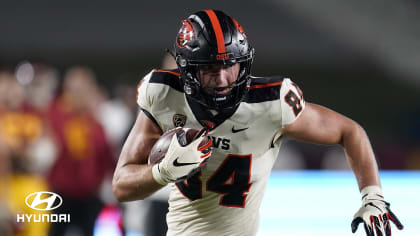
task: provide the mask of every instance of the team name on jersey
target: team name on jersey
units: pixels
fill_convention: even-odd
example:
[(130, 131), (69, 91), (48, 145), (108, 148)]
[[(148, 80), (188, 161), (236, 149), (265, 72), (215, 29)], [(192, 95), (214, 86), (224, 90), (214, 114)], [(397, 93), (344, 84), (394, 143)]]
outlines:
[(229, 150), (230, 148), (230, 139), (222, 138), (220, 137), (210, 136), (212, 139), (213, 144), (213, 148), (219, 148), (225, 150)]

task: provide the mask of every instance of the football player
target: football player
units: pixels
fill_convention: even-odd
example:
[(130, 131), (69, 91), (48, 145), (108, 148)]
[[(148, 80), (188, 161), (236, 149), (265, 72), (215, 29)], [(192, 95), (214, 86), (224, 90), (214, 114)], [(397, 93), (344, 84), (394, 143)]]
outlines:
[[(273, 165), (284, 137), (320, 144), (340, 144), (345, 149), (349, 163), (357, 179), (362, 199), (362, 206), (354, 216), (351, 228), (354, 233), (363, 221), (367, 235), (391, 235), (391, 221), (401, 230), (402, 225), (390, 209), (382, 194), (377, 165), (370, 142), (363, 128), (352, 120), (320, 105), (305, 102), (302, 92), (290, 79), (278, 76), (266, 77), (251, 76), (250, 72), (255, 53), (243, 29), (234, 18), (219, 10), (203, 10), (193, 14), (183, 21), (175, 42), (175, 58), (178, 70), (153, 70), (143, 78), (138, 89), (138, 103), (141, 109), (133, 128), (123, 147), (113, 180), (113, 191), (119, 201), (143, 199), (170, 183), (169, 211), (167, 215), (168, 235), (255, 235), (258, 229), (259, 209), (265, 188)], [(204, 135), (185, 147), (181, 145), (175, 134), (163, 161), (154, 165), (147, 165), (149, 151), (162, 134), (177, 126), (197, 129), (208, 128), (213, 142), (212, 155), (207, 159), (201, 158), (203, 154), (197, 147)]]

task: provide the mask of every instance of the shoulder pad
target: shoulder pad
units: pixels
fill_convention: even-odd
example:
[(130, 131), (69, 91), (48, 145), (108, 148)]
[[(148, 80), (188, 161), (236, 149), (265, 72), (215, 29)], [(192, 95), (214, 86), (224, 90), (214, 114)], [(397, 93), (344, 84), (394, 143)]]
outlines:
[(153, 70), (153, 74), (152, 72), (149, 82), (150, 83), (158, 83), (165, 84), (176, 90), (180, 92), (183, 92), (182, 85), (180, 79), (180, 74), (178, 69), (174, 70)]

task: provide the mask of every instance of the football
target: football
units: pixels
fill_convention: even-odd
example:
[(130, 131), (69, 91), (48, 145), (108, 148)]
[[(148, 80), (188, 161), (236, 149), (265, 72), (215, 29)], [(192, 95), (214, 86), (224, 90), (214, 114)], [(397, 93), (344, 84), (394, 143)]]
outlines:
[[(171, 142), (173, 135), (179, 132), (178, 140), (181, 146), (185, 146), (191, 143), (197, 137), (201, 134), (200, 130), (189, 128), (185, 128), (177, 127), (166, 132), (162, 135), (154, 145), (151, 150), (149, 155), (148, 162), (149, 165), (159, 163), (165, 156)], [(207, 135), (206, 138), (201, 142), (199, 146), (206, 144), (209, 138)]]

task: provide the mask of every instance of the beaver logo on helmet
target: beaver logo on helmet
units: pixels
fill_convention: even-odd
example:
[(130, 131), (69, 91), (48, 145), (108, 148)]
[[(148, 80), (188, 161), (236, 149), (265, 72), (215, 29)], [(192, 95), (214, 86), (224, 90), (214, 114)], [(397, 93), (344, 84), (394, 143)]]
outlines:
[(186, 47), (189, 43), (195, 39), (195, 34), (194, 29), (191, 22), (188, 20), (183, 20), (182, 22), (183, 24), (177, 36), (176, 41), (178, 47), (182, 48)]

